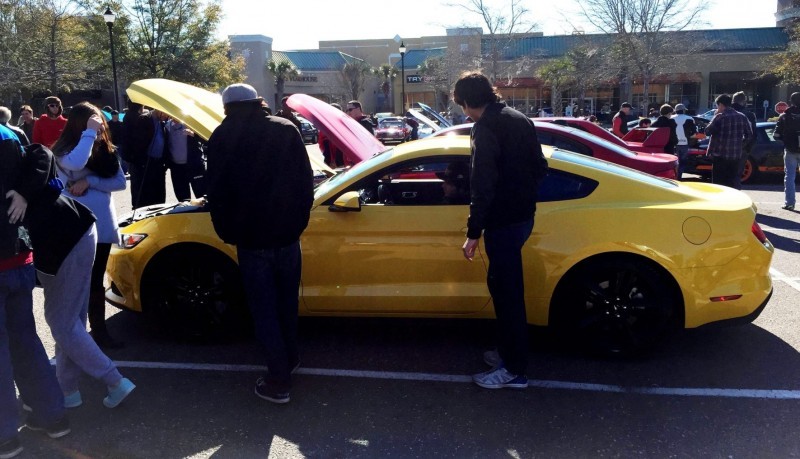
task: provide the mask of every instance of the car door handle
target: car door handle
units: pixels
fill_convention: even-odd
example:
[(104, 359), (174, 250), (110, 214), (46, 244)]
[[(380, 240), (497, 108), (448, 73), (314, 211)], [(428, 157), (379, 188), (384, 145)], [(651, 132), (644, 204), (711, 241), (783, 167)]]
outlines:
[(417, 192), (402, 192), (401, 194), (402, 198), (407, 199), (411, 199), (416, 198), (417, 194)]

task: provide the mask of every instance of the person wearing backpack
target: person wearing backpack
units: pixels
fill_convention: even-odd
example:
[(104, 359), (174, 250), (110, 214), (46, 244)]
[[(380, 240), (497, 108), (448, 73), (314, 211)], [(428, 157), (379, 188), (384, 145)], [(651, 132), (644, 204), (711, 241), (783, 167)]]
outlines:
[(794, 211), (796, 203), (796, 191), (795, 180), (798, 163), (800, 163), (800, 92), (795, 92), (790, 97), (791, 106), (779, 117), (773, 136), (776, 139), (783, 141), (785, 150), (784, 155), (784, 166), (785, 172), (784, 183), (785, 201), (782, 209)]

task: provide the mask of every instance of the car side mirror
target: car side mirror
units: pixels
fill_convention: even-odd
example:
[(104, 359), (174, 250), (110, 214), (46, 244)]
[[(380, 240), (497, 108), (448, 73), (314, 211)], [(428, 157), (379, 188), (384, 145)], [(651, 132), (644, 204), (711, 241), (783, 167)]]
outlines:
[(340, 195), (329, 208), (329, 211), (338, 212), (360, 211), (361, 209), (360, 197), (358, 191), (351, 191)]

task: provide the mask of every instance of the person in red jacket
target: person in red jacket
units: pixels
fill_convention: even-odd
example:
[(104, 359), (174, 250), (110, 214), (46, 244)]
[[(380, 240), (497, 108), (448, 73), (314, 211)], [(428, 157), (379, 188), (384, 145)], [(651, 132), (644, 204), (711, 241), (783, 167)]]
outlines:
[(63, 107), (60, 99), (54, 96), (50, 96), (45, 99), (46, 107), (46, 112), (38, 119), (34, 125), (32, 143), (36, 143), (41, 144), (49, 148), (58, 140), (68, 120), (63, 115)]

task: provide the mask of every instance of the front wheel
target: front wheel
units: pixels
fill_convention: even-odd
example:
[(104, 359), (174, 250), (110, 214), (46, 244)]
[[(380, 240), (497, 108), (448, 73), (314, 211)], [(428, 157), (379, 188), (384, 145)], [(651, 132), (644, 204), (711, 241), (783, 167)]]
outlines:
[(156, 320), (169, 333), (181, 338), (198, 339), (210, 339), (226, 337), (248, 331), (249, 317), (244, 299), (241, 277), (236, 264), (226, 256), (208, 249), (172, 250), (159, 256), (148, 269), (143, 278), (143, 311)]
[(556, 289), (551, 307), (550, 322), (553, 327), (573, 338), (591, 352), (605, 354), (632, 354), (644, 351), (651, 347), (668, 331), (676, 329), (679, 322), (679, 302), (671, 279), (648, 262), (627, 257), (621, 257), (588, 262), (567, 274)]

